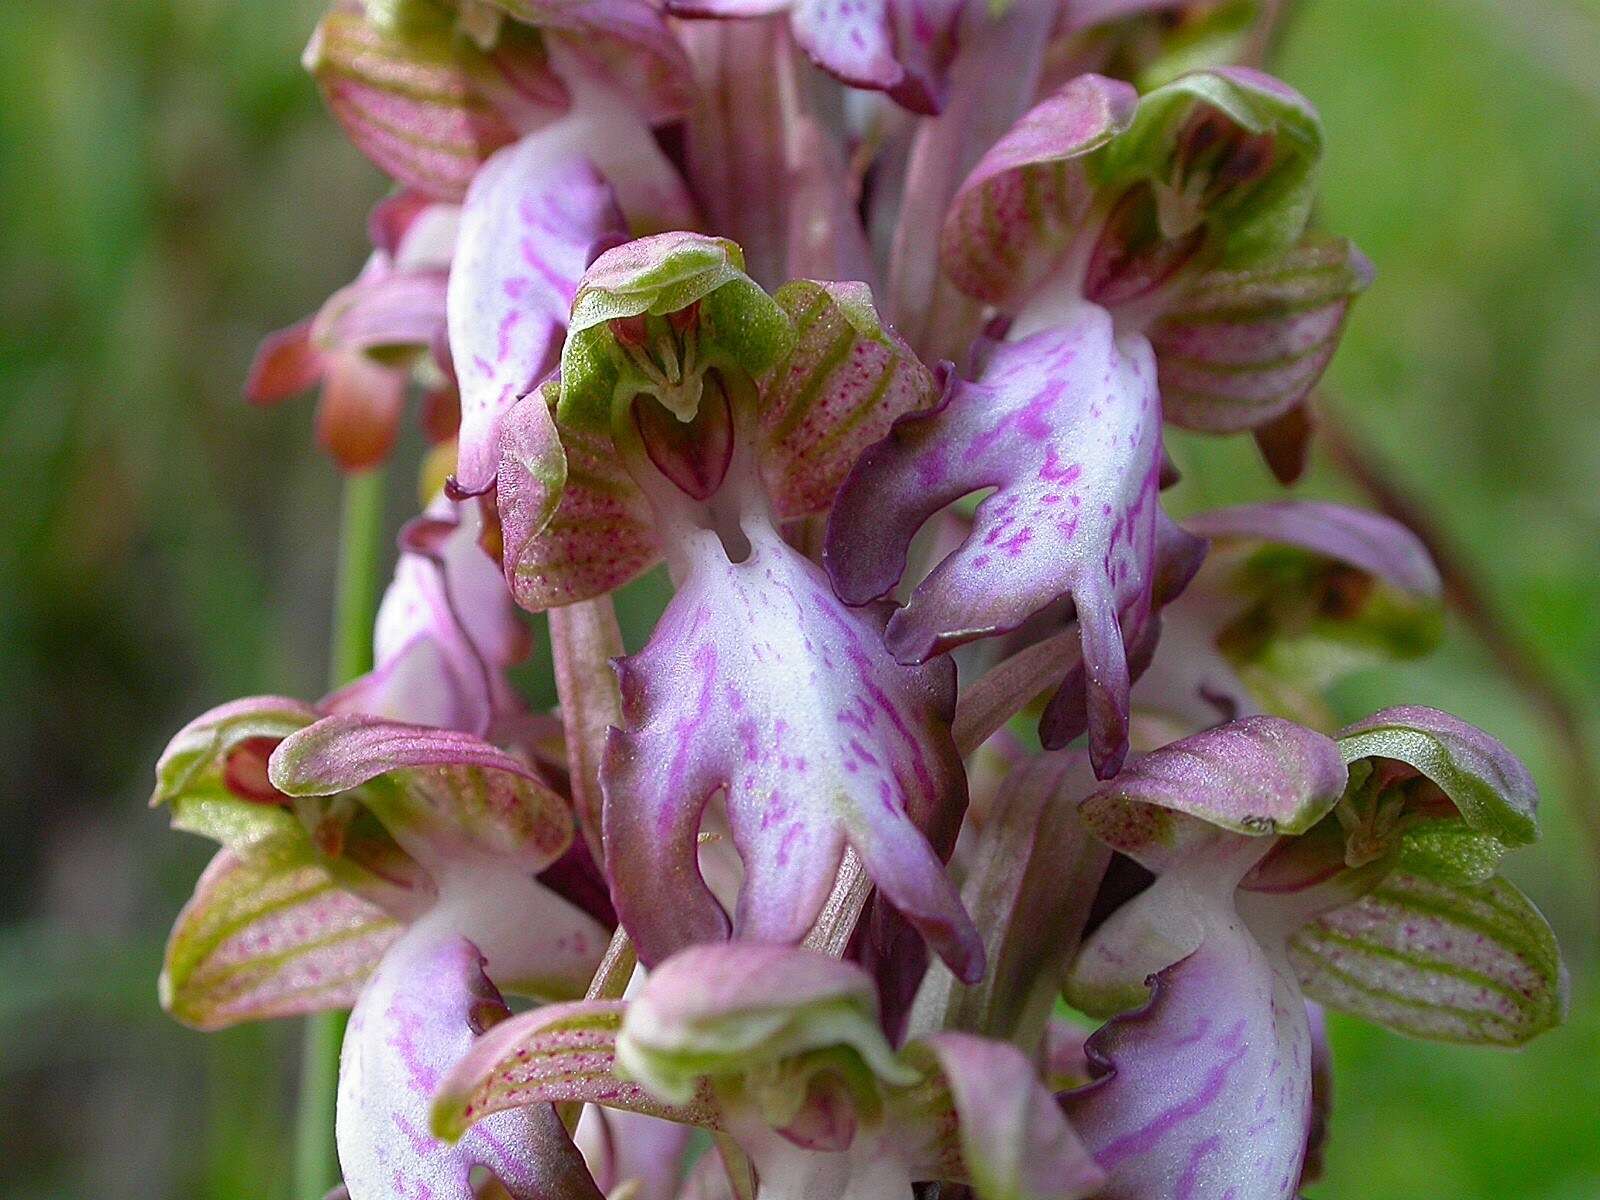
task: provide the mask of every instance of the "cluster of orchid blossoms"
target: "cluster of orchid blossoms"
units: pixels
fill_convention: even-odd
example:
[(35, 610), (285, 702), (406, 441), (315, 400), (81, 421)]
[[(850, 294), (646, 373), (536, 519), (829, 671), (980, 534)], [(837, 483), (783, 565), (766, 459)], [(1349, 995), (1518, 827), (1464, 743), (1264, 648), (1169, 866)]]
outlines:
[[(248, 387), (262, 401), (321, 384), (320, 437), (346, 468), (382, 460), (412, 392), (454, 473), (401, 538), (399, 566), (377, 617), (374, 671), (315, 704), (268, 696), (214, 708), (180, 731), (159, 763), (156, 803), (222, 846), (174, 928), (161, 987), (169, 1011), (200, 1029), (349, 1006), (335, 1122), (344, 1188), (351, 1199), (883, 1200), (974, 1195), (982, 1200), (1261, 1200), (1293, 1196), (1318, 1171), (1330, 1091), (1319, 1004), (1419, 1037), (1512, 1046), (1560, 1020), (1563, 972), (1549, 928), (1496, 864), (1536, 835), (1534, 786), (1522, 765), (1491, 736), (1431, 708), (1388, 708), (1333, 734), (1324, 689), (1350, 669), (1424, 651), (1438, 628), (1439, 577), (1416, 538), (1381, 515), (1291, 499), (1171, 518), (1163, 427), (1254, 435), (1275, 474), (1292, 482), (1312, 428), (1303, 408), (1370, 268), (1349, 242), (1307, 228), (1322, 137), (1314, 108), (1281, 81), (1225, 60), (1249, 44), (1254, 6), (1098, 0), (666, 0), (342, 0), (318, 27), (306, 59), (344, 130), (399, 186), (373, 213), (371, 261), (314, 319), (267, 340)], [(506, 678), (529, 644), (517, 608), (548, 614), (560, 713), (533, 713)], [(610, 595), (663, 561), (674, 592), (641, 650), (624, 655)]]

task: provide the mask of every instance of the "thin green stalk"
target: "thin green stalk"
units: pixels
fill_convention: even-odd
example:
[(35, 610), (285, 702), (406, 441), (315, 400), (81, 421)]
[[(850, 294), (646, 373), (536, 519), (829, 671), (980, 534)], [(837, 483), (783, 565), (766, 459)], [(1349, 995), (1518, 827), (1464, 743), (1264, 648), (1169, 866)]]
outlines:
[[(378, 598), (384, 534), (385, 478), (380, 469), (347, 476), (344, 483), (335, 603), (331, 629), (329, 682), (335, 689), (371, 669), (373, 625)], [(333, 1132), (339, 1056), (347, 1013), (331, 1012), (311, 1016), (306, 1021), (296, 1113), (292, 1192), (296, 1200), (319, 1200), (339, 1180)]]

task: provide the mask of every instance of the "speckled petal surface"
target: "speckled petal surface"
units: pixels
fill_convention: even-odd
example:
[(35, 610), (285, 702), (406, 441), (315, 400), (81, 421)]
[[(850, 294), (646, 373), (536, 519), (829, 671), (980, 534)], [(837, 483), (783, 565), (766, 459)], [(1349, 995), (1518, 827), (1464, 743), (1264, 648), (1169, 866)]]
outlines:
[(915, 663), (974, 638), (1006, 631), (1063, 595), (1074, 600), (1087, 669), (1084, 676), (1093, 757), (1102, 775), (1113, 774), (1125, 756), (1129, 673), (1125, 640), (1143, 629), (1150, 617), (1159, 526), (1160, 422), (1153, 355), (1142, 337), (1117, 337), (1107, 312), (1085, 304), (1067, 323), (994, 348), (975, 383), (955, 383), (940, 409), (904, 418), (858, 462), (841, 492), (830, 522), (825, 561), (839, 595), (852, 604), (886, 595), (901, 578), (912, 536), (936, 511), (972, 491), (995, 488), (976, 510), (971, 535), (917, 587), (887, 628), (887, 645), (899, 660)]
[(767, 527), (750, 524), (748, 557), (731, 562), (715, 534), (702, 530), (687, 550), (694, 564), (643, 651), (619, 663), (626, 728), (613, 733), (603, 768), (608, 873), (621, 917), (646, 963), (655, 963), (686, 944), (725, 937), (728, 920), (699, 876), (694, 848), (703, 810), (719, 788), (745, 873), (731, 927), (736, 936), (758, 941), (796, 941), (804, 935), (826, 898), (846, 843), (855, 847), (874, 882), (964, 977), (981, 968), (982, 947), (942, 866), (966, 802), (965, 778), (949, 730), (955, 684), (950, 663), (902, 668), (881, 649), (882, 613), (841, 606), (820, 572)]

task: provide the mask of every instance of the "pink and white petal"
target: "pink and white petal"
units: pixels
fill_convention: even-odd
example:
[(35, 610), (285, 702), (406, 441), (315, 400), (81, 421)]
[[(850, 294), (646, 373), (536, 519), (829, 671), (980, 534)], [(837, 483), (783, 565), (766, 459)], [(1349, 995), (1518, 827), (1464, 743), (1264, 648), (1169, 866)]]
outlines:
[(625, 234), (613, 192), (589, 161), (547, 130), (533, 133), (489, 158), (468, 189), (448, 295), (450, 349), (461, 392), (462, 415), (455, 483), (457, 493), (477, 495), (492, 486), (498, 466), (500, 425), (508, 409), (546, 377), (558, 362), (572, 300), (585, 267), (605, 245)]
[(608, 434), (565, 426), (558, 432), (546, 397), (536, 393), (514, 406), (501, 438), (497, 496), (503, 529), (505, 578), (518, 605), (533, 612), (590, 599), (613, 591), (653, 566), (662, 555), (652, 507), (619, 459)]
[(791, 28), (797, 42), (817, 65), (851, 86), (888, 91), (905, 81), (905, 72), (896, 55), (892, 9), (897, 0), (795, 0), (791, 6)]
[(453, 503), (439, 497), (421, 517), (413, 519), (403, 529), (399, 538), (404, 552), (433, 566), (458, 631), (485, 664), (498, 671), (522, 661), (528, 651), (528, 630), (518, 618), (500, 568), (483, 548), (483, 521), (481, 505)]
[(1062, 1097), (1062, 1109), (1109, 1179), (1096, 1195), (1109, 1200), (1191, 1200), (1200, 1196), (1240, 1200), (1287, 1200), (1295, 1195), (1306, 1147), (1310, 1110), (1312, 1059), (1305, 1004), (1286, 964), (1272, 961), (1225, 902), (1202, 910), (1203, 937), (1196, 951), (1156, 975), (1150, 1003), (1138, 1012), (1115, 1018), (1086, 1043), (1092, 1066), (1102, 1077)]
[(632, 1112), (591, 1106), (585, 1109), (574, 1131), (574, 1140), (582, 1152), (598, 1185), (612, 1196), (621, 1189), (634, 1200), (675, 1200), (688, 1172), (689, 1150), (695, 1133), (692, 1126)]
[(493, 1115), (452, 1145), (430, 1133), (432, 1098), (452, 1066), (468, 1051), (475, 1036), (508, 1014), (502, 998), (482, 972), (482, 958), (471, 941), (426, 919), (396, 941), (356, 1005), (346, 1033), (340, 1067), (336, 1128), (340, 1163), (351, 1200), (475, 1200), (474, 1170), (485, 1167), (515, 1200), (598, 1200), (601, 1196), (552, 1108), (546, 1105)]
[(268, 335), (258, 347), (248, 373), (244, 391), (246, 398), (254, 404), (273, 404), (308, 390), (322, 379), (326, 366), (325, 354), (314, 343), (311, 336), (312, 321), (308, 319)]
[(924, 1052), (933, 1059), (949, 1090), (957, 1120), (957, 1134), (962, 1158), (973, 1189), (980, 1200), (1069, 1200), (1096, 1194), (1106, 1178), (1039, 1078), (1031, 1061), (1011, 1043), (946, 1030), (912, 1046), (910, 1053)]
[(731, 563), (715, 534), (702, 530), (683, 548), (692, 566), (644, 651), (619, 663), (626, 729), (612, 733), (603, 770), (607, 866), (619, 913), (646, 964), (654, 964), (688, 943), (723, 938), (727, 920), (695, 867), (695, 840), (705, 806), (719, 789), (745, 872), (734, 916), (734, 936), (757, 941), (796, 942), (808, 931), (830, 889), (846, 843), (856, 848), (870, 877), (964, 979), (981, 972), (982, 946), (943, 868), (966, 802), (964, 774), (949, 731), (954, 681), (949, 663), (914, 670), (897, 665), (881, 648), (882, 612), (849, 610), (837, 602), (820, 571), (765, 525), (749, 525), (750, 553)]
[(761, 434), (764, 444), (760, 460), (767, 488), (780, 517), (790, 519), (827, 511), (843, 479), (864, 450), (884, 437), (900, 416), (930, 408), (939, 398), (935, 378), (896, 334), (881, 323), (866, 284), (794, 281), (779, 289), (775, 297), (793, 322), (797, 340), (793, 349), (762, 386)]
[(486, 853), (529, 872), (541, 870), (559, 858), (572, 840), (573, 824), (565, 802), (525, 765), (472, 734), (360, 716), (329, 716), (281, 742), (269, 763), (269, 776), (276, 787), (292, 796), (326, 796), (355, 791), (405, 849), (436, 874), (440, 862), (465, 849)]
[(1088, 827), (1109, 844), (1153, 870), (1164, 870), (1185, 852), (1187, 825), (1170, 819), (1176, 813), (1251, 837), (1305, 833), (1341, 799), (1348, 775), (1334, 740), (1281, 718), (1257, 714), (1206, 730), (1148, 753), (1083, 801), (1080, 812)]
[(375, 626), (373, 670), (321, 701), (326, 712), (362, 714), (489, 735), (500, 721), (514, 716), (522, 708), (502, 673), (527, 652), (527, 633), (518, 620), (500, 570), (479, 545), (480, 520), (473, 505), (454, 505), (442, 499), (401, 533), (402, 555), (380, 606)]
[(1139, 98), (1132, 85), (1096, 75), (1083, 75), (1069, 82), (1025, 114), (980, 160), (953, 199), (941, 235), (940, 260), (952, 280), (967, 294), (1000, 306), (1013, 306), (1031, 293), (1052, 270), (1079, 233), (1093, 195), (1079, 160), (1103, 146), (1130, 123)]
[(451, 1067), (433, 1102), (431, 1128), (437, 1136), (455, 1140), (482, 1119), (512, 1109), (551, 1103), (587, 1103), (706, 1128), (721, 1128), (714, 1101), (702, 1086), (685, 1105), (666, 1104), (616, 1070), (616, 1041), (626, 1006), (623, 1001), (585, 1000), (541, 1007), (505, 1020), (476, 1040), (469, 1051)]
[(389, 256), (391, 260), (396, 256), (409, 231), (423, 214), (438, 205), (432, 197), (416, 189), (402, 187), (377, 202), (369, 212), (367, 228), (369, 239), (375, 249)]
[(889, 594), (904, 570), (910, 541), (924, 522), (953, 500), (986, 487), (996, 490), (977, 507), (971, 535), (922, 582), (887, 627), (887, 646), (901, 662), (918, 662), (970, 640), (1008, 631), (1064, 595), (1075, 603), (1086, 670), (1082, 678), (1096, 769), (1104, 776), (1114, 773), (1126, 752), (1128, 652), (1124, 641), (1143, 631), (1152, 612), (1159, 519), (1160, 421), (1153, 354), (1141, 336), (1117, 337), (1107, 312), (1087, 304), (1067, 323), (994, 348), (975, 383), (954, 383), (942, 408), (905, 418), (856, 464), (840, 493), (830, 520), (825, 561), (840, 597), (854, 604)]
[(1149, 332), (1158, 357), (1164, 410), (1167, 419), (1187, 428), (1222, 433), (1260, 427), (1298, 406), (1318, 381), (1336, 349), (1351, 301), (1372, 279), (1372, 265), (1347, 241), (1313, 233), (1277, 259), (1243, 268), (1217, 269), (1201, 276), (1174, 301)]
[(204, 1030), (221, 1029), (242, 1022), (349, 1007), (401, 926), (387, 912), (339, 887), (304, 845), (282, 838), (254, 848), (242, 855), (224, 848), (213, 858), (177, 919), (167, 944), (159, 986), (162, 1007), (182, 1023)]
[(1380, 513), (1319, 501), (1284, 500), (1206, 511), (1186, 520), (1184, 526), (1193, 533), (1213, 539), (1251, 539), (1296, 546), (1349, 565), (1417, 596), (1438, 597), (1442, 587), (1438, 571), (1422, 541), (1402, 524)]

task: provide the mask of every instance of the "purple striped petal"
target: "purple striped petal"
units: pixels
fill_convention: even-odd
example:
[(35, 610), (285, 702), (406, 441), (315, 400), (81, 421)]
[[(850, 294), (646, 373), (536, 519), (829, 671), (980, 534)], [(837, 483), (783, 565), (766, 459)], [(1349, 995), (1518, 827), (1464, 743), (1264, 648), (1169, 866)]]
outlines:
[(997, 489), (977, 509), (972, 532), (918, 587), (887, 628), (887, 645), (900, 662), (917, 662), (972, 639), (1010, 630), (1060, 597), (1072, 597), (1087, 668), (1082, 678), (1093, 758), (1102, 777), (1115, 773), (1127, 749), (1128, 645), (1145, 632), (1152, 612), (1158, 540), (1175, 536), (1156, 500), (1161, 464), (1160, 421), (1153, 356), (1141, 337), (1118, 338), (1106, 311), (1085, 305), (1072, 322), (994, 348), (976, 383), (956, 382), (941, 409), (900, 420), (886, 440), (865, 453), (842, 489), (830, 522), (825, 561), (840, 597), (854, 604), (889, 594), (903, 573), (910, 541), (922, 524), (952, 501), (985, 487)]
[(767, 527), (751, 524), (749, 555), (732, 563), (715, 533), (701, 530), (682, 547), (690, 569), (644, 650), (619, 663), (626, 729), (613, 732), (603, 767), (607, 868), (620, 917), (648, 965), (686, 945), (726, 937), (727, 920), (696, 867), (696, 838), (706, 804), (719, 789), (745, 873), (732, 926), (736, 937), (790, 943), (805, 935), (828, 896), (845, 845), (853, 845), (874, 882), (964, 979), (981, 972), (982, 946), (942, 866), (966, 803), (965, 779), (949, 730), (955, 678), (949, 663), (914, 669), (899, 666), (881, 649), (882, 612), (844, 608), (819, 571)]
[(1109, 1181), (1096, 1195), (1107, 1200), (1288, 1200), (1296, 1194), (1310, 1121), (1312, 1050), (1305, 1005), (1287, 965), (1273, 962), (1226, 904), (1199, 912), (1205, 930), (1197, 950), (1156, 975), (1151, 999), (1143, 1010), (1113, 1019), (1085, 1045), (1098, 1080), (1062, 1097), (1062, 1108)]
[(1253, 266), (1213, 270), (1199, 277), (1170, 305), (1150, 331), (1160, 366), (1160, 380), (1165, 417), (1186, 428), (1225, 433), (1262, 426), (1296, 407), (1317, 383), (1337, 346), (1351, 301), (1372, 279), (1371, 265), (1348, 241), (1312, 233), (1282, 256)]
[(548, 400), (537, 392), (518, 403), (507, 416), (501, 436), (497, 499), (502, 524), (504, 571), (513, 595), (520, 606), (533, 612), (594, 598), (616, 589), (652, 566), (662, 554), (651, 506), (618, 457), (608, 433), (565, 427), (558, 433)]
[(410, 929), (391, 949), (352, 1012), (341, 1057), (336, 1127), (340, 1163), (351, 1200), (390, 1200), (398, 1194), (442, 1200), (477, 1200), (471, 1174), (485, 1167), (515, 1200), (601, 1200), (599, 1193), (553, 1109), (546, 1105), (497, 1114), (481, 1123), (452, 1146), (430, 1132), (431, 1099), (453, 1065), (470, 1049), (474, 1036), (508, 1015), (502, 998), (483, 973), (481, 955), (468, 939), (427, 922)]
[(894, 421), (905, 414), (930, 408), (940, 395), (933, 376), (895, 333), (880, 322), (867, 286), (859, 283), (822, 283), (801, 280), (780, 287), (775, 297), (795, 326), (795, 347), (762, 385), (761, 465), (767, 488), (780, 518), (788, 519), (827, 511), (843, 479), (864, 450), (887, 434)]
[(160, 983), (161, 1004), (174, 1018), (194, 1028), (212, 1031), (242, 1022), (349, 1007), (400, 928), (389, 913), (339, 887), (304, 845), (281, 839), (242, 855), (220, 850), (197, 883), (194, 893), (179, 915), (167, 943)]
[(495, 49), (486, 55), (442, 21), (439, 26), (388, 31), (359, 11), (339, 6), (322, 20), (305, 53), (305, 62), (319, 84), (329, 108), (354, 143), (377, 166), (401, 182), (440, 199), (461, 199), (476, 170), (494, 151), (516, 140), (522, 129), (559, 112), (565, 103), (565, 91), (547, 66), (541, 41), (530, 31), (507, 25)]
[(952, 201), (940, 242), (940, 261), (953, 281), (968, 294), (996, 305), (1013, 306), (1029, 295), (1052, 270), (1078, 233), (1094, 193), (1080, 161), (1127, 127), (1138, 101), (1137, 92), (1127, 83), (1087, 74), (1071, 81), (1025, 114), (982, 158)]
[(1321, 1002), (1411, 1036), (1451, 1042), (1516, 1046), (1559, 1024), (1565, 1014), (1567, 982), (1554, 935), (1535, 906), (1510, 883), (1497, 878), (1481, 884), (1449, 884), (1397, 873), (1356, 903), (1337, 908), (1292, 936), (1289, 955), (1308, 994)]
[(479, 171), (467, 193), (456, 260), (451, 272), (448, 303), (451, 354), (461, 390), (462, 417), (455, 485), (460, 494), (478, 494), (492, 486), (498, 466), (500, 425), (508, 409), (557, 365), (577, 282), (596, 253), (626, 232), (612, 191), (588, 160), (547, 135), (535, 133), (492, 157)]
[(454, 1064), (438, 1091), (432, 1107), (431, 1128), (436, 1135), (454, 1141), (482, 1119), (510, 1109), (553, 1103), (587, 1103), (713, 1129), (720, 1128), (719, 1114), (708, 1092), (701, 1087), (686, 1105), (664, 1104), (638, 1083), (621, 1077), (616, 1070), (616, 1041), (626, 1006), (622, 1001), (586, 1000), (544, 1006), (505, 1020), (474, 1042), (471, 1049)]

